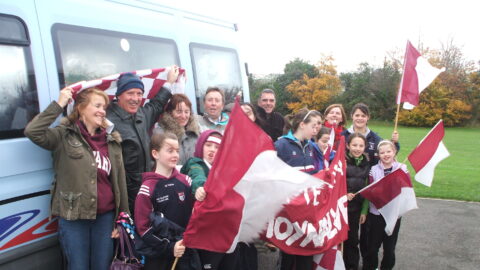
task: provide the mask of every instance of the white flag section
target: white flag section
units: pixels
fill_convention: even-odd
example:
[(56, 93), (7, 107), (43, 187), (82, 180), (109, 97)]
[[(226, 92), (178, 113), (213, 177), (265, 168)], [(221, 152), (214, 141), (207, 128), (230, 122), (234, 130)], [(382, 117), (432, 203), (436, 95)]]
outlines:
[(277, 155), (271, 138), (246, 116), (237, 101), (233, 109), (219, 149), (204, 188), (207, 193), (206, 199), (201, 202), (197, 202), (184, 235), (184, 242), (187, 247), (195, 248), (224, 253), (233, 251), (239, 241), (250, 242), (257, 237), (266, 227), (269, 220), (273, 219), (290, 197), (295, 196), (306, 189), (315, 188), (321, 189), (326, 187), (327, 183), (311, 175), (296, 170), (281, 160)]
[[(425, 90), (441, 72), (445, 71), (445, 68), (443, 67), (440, 69), (434, 67), (421, 55), (417, 60), (417, 64), (415, 68), (418, 80), (418, 95)], [(403, 108), (409, 110), (413, 109), (416, 106), (408, 102), (404, 102)]]
[(410, 110), (419, 104), (419, 95), (441, 72), (445, 71), (445, 68), (438, 69), (438, 68), (432, 66), (416, 49), (408, 40), (405, 56), (403, 71), (399, 92), (397, 98), (397, 104), (404, 103), (402, 108)]
[(412, 152), (408, 157), (409, 161), (416, 172), (415, 180), (427, 186), (431, 186), (434, 176), (434, 171), (439, 162), (448, 157), (450, 154), (445, 146), (443, 142), (444, 133), (444, 127), (443, 122), (441, 119)]
[[(271, 150), (260, 153), (256, 158), (246, 173), (234, 188), (245, 200), (242, 217), (242, 221), (235, 239), (239, 241), (247, 243), (253, 241), (264, 228), (268, 221), (274, 219), (276, 214), (282, 209), (288, 198), (295, 197), (306, 189), (314, 187), (323, 187), (326, 183), (319, 179), (303, 172), (293, 169), (278, 157), (276, 151)], [(229, 250), (231, 253), (236, 248), (236, 240)], [(263, 196), (258, 196), (258, 193), (263, 194)], [(298, 191), (292, 194), (292, 190)]]
[(321, 254), (315, 255), (313, 256), (314, 270), (345, 270), (345, 267), (342, 254), (341, 251), (335, 247)]

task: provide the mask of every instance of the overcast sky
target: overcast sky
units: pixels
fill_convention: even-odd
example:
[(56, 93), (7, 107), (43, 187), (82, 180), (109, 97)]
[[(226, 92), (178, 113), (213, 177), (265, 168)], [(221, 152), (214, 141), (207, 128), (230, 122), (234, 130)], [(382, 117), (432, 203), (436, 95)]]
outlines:
[(320, 58), (322, 53), (333, 55), (338, 71), (351, 71), (356, 69), (361, 62), (367, 62), (374, 65), (380, 65), (388, 51), (399, 50), (403, 52), (408, 38), (416, 47), (420, 39), (425, 46), (438, 49), (452, 39), (457, 46), (461, 47), (467, 59), (480, 62), (480, 14), (480, 2), (472, 0), (370, 0), (331, 0), (327, 1), (319, 0), (270, 1), (254, 0), (206, 0), (196, 1), (182, 1), (192, 11), (238, 23), (243, 43), (241, 48), (244, 59), (249, 65), (250, 72), (257, 74), (282, 73), (285, 64), (297, 57), (307, 60), (314, 65)]

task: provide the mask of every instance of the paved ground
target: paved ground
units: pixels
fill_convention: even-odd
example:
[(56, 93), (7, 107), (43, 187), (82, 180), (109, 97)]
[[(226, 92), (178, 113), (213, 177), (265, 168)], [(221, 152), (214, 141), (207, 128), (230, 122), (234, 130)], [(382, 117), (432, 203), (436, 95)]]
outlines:
[[(480, 203), (471, 203), (465, 202), (417, 198), (419, 209), (410, 211), (402, 220), (396, 252), (397, 258), (396, 269), (433, 270), (475, 270), (480, 269)], [(277, 254), (259, 252), (259, 270), (266, 270), (275, 269), (276, 258)]]

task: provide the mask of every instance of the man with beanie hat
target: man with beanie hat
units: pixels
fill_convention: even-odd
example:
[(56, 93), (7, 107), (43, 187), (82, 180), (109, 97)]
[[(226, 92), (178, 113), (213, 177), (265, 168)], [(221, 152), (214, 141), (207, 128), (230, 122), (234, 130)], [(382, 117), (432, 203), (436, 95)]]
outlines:
[(144, 91), (144, 87), (143, 83), (139, 77), (132, 73), (126, 73), (121, 75), (117, 82), (117, 86), (116, 99), (107, 107), (107, 118), (114, 123), (115, 129), (121, 134), (122, 140), (122, 148), (123, 160), (126, 173), (126, 180), (128, 192), (129, 206), (130, 210), (133, 216), (134, 202), (142, 181), (141, 174), (150, 171), (152, 167), (152, 162), (149, 150), (150, 140), (149, 131), (154, 125), (158, 118), (163, 112), (165, 107), (172, 95), (170, 91), (170, 87), (177, 79), (180, 69), (176, 66), (172, 66), (167, 76), (167, 82), (163, 85), (161, 90), (147, 103), (142, 107), (141, 105)]

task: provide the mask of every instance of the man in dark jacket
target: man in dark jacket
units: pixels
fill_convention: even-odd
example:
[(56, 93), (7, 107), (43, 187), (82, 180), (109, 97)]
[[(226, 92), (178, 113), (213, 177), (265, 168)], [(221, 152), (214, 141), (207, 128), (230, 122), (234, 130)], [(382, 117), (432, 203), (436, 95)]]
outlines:
[(262, 91), (257, 102), (258, 107), (257, 108), (258, 116), (261, 120), (261, 128), (271, 137), (274, 142), (281, 136), (283, 135), (283, 130), (285, 123), (283, 116), (279, 113), (274, 111), (276, 102), (275, 93), (272, 89), (267, 88)]
[(177, 80), (178, 74), (178, 66), (173, 66), (170, 70), (167, 76), (167, 81), (157, 95), (142, 107), (141, 104), (144, 91), (144, 85), (138, 76), (132, 73), (126, 73), (121, 75), (117, 82), (117, 86), (116, 99), (107, 107), (107, 118), (114, 123), (115, 129), (121, 134), (122, 140), (122, 147), (123, 161), (126, 173), (126, 179), (129, 203), (129, 208), (133, 216), (135, 198), (141, 185), (141, 174), (152, 170), (152, 165), (151, 156), (149, 151), (150, 139), (149, 131), (154, 125), (158, 118), (163, 112), (165, 106), (171, 97), (170, 86)]

